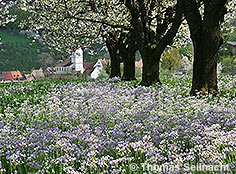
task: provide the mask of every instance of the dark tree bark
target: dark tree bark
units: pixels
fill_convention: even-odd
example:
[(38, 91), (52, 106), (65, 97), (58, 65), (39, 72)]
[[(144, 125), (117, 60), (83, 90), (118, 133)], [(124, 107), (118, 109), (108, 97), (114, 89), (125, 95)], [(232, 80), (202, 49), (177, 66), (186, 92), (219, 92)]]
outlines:
[[(141, 54), (143, 61), (143, 69), (142, 80), (141, 85), (149, 86), (153, 84), (160, 83), (159, 72), (159, 65), (161, 56), (163, 52), (168, 45), (171, 45), (172, 41), (176, 34), (182, 22), (182, 10), (178, 4), (173, 8), (171, 7), (166, 9), (165, 17), (160, 20), (162, 14), (158, 14), (155, 18), (157, 21), (156, 32), (151, 28), (153, 28), (152, 24), (153, 18), (148, 17), (152, 12), (155, 8), (158, 3), (157, 1), (150, 1), (150, 5), (148, 6), (142, 0), (138, 0), (135, 3), (129, 0), (126, 0), (125, 3), (129, 9), (132, 17), (131, 22), (135, 32), (135, 38)], [(169, 24), (171, 26), (169, 29)]]
[[(145, 46), (147, 47), (143, 47), (140, 51), (141, 55), (143, 59), (143, 69), (142, 80), (141, 85), (148, 86), (153, 85), (151, 84), (161, 83), (159, 76), (160, 59), (161, 55), (159, 54), (160, 55), (155, 54), (158, 52), (158, 48), (156, 48), (156, 50), (149, 46)], [(160, 52), (162, 52), (161, 50)]]
[(127, 55), (124, 55), (122, 56), (124, 65), (124, 70), (122, 80), (128, 81), (137, 79), (135, 77), (135, 55), (136, 51), (132, 50), (128, 50), (126, 54)]
[(121, 37), (119, 47), (120, 53), (123, 60), (124, 66), (124, 68), (122, 80), (128, 81), (137, 79), (135, 77), (135, 57), (137, 49), (137, 45), (135, 41), (135, 38), (133, 30), (130, 30), (128, 34), (128, 35)]
[(205, 7), (204, 12), (204, 17), (201, 16), (198, 7), (198, 5), (195, 0), (179, 0), (184, 10), (184, 13), (190, 28), (191, 36), (193, 42), (194, 48), (194, 53), (193, 74), (192, 83), (191, 94), (195, 95), (199, 92), (216, 94), (218, 93), (217, 78), (217, 66), (218, 52), (220, 47), (223, 43), (223, 39), (221, 35), (220, 25), (223, 20), (224, 14), (226, 13), (226, 9), (225, 4), (227, 0), (214, 0), (203, 1)]
[(110, 78), (117, 77), (121, 77), (120, 64), (121, 60), (120, 59), (120, 55), (118, 53), (118, 45), (117, 41), (115, 41), (113, 36), (109, 36), (111, 37), (107, 37), (106, 41), (106, 45), (110, 55), (111, 61), (111, 71)]

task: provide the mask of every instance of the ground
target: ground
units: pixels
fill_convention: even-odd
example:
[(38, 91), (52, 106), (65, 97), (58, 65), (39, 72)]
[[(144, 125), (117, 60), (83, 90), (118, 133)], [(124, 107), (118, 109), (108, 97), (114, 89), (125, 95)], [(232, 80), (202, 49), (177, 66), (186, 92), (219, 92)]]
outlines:
[[(170, 78), (162, 78), (163, 86), (144, 87), (136, 86), (137, 82), (122, 82), (118, 79), (107, 80), (77, 81), (55, 81), (0, 85), (1, 114), (0, 121), (0, 172), (5, 173), (12, 173), (16, 170), (20, 173), (114, 173), (130, 173), (150, 171), (157, 172), (157, 168), (150, 167), (151, 165), (160, 166), (183, 166), (179, 168), (165, 168), (164, 173), (175, 173), (188, 172), (192, 170), (184, 165), (198, 166), (198, 164), (211, 165), (229, 165), (224, 169), (235, 173), (236, 151), (236, 129), (235, 125), (236, 109), (236, 76), (221, 76), (219, 82), (220, 95), (216, 97), (209, 95), (194, 97), (189, 95), (191, 83), (190, 77), (181, 75)], [(221, 169), (209, 169), (209, 171)], [(206, 173), (205, 170), (199, 173)]]

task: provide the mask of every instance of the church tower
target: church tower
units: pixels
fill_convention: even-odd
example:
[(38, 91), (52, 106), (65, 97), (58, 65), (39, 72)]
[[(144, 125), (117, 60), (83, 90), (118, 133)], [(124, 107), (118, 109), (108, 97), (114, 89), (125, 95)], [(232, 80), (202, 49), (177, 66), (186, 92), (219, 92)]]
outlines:
[(80, 48), (76, 50), (72, 55), (72, 56), (71, 60), (75, 69), (75, 71), (83, 73), (84, 70), (83, 65), (83, 52), (82, 48)]

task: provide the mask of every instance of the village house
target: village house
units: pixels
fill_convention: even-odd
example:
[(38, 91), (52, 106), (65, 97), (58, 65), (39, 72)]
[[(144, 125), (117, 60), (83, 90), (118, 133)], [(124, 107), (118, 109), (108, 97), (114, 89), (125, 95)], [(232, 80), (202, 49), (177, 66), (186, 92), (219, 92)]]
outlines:
[(91, 62), (82, 64), (84, 65), (84, 68), (83, 77), (92, 78), (96, 79), (97, 78), (98, 78), (102, 69), (105, 68), (106, 64), (107, 64), (106, 61), (101, 61), (100, 59), (96, 62)]
[(45, 71), (48, 75), (52, 74), (56, 74), (56, 67), (48, 67)]
[(57, 64), (55, 68), (56, 72), (56, 74), (68, 74), (72, 73), (72, 66), (70, 66), (74, 63), (72, 63), (70, 58), (68, 58), (63, 61)]
[(98, 78), (101, 71), (105, 66), (106, 65), (106, 61), (103, 61), (99, 60), (96, 62), (83, 63), (83, 50), (80, 48), (74, 52), (70, 57), (57, 64), (55, 68), (56, 72), (56, 74), (70, 74), (79, 72), (80, 73), (84, 76), (82, 77), (90, 78), (94, 78), (94, 79)]
[(34, 78), (31, 73), (23, 73), (22, 75), (23, 77), (19, 80), (26, 81), (33, 81), (34, 79)]
[(37, 79), (41, 77), (44, 77), (43, 69), (41, 68), (37, 70), (32, 70), (32, 74), (31, 72), (32, 77), (34, 77), (34, 79)]
[(136, 67), (142, 68), (143, 67), (143, 63), (142, 59), (138, 59), (140, 60), (135, 62)]
[(23, 77), (21, 73), (19, 72), (21, 71), (3, 71), (2, 74), (4, 77), (4, 78), (6, 81), (11, 80), (11, 81), (15, 80), (19, 80)]

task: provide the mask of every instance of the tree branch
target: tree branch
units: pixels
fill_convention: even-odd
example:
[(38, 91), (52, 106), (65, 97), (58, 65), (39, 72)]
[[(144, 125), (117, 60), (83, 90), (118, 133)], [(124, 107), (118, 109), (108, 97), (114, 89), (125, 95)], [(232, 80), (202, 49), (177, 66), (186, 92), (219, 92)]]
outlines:
[(87, 21), (89, 22), (101, 24), (112, 27), (113, 28), (119, 28), (127, 30), (131, 29), (130, 28), (122, 25), (116, 24), (111, 24), (105, 21), (98, 20), (89, 18), (78, 17), (72, 16), (67, 16), (63, 18), (66, 19), (74, 19), (82, 21)]
[(214, 2), (211, 0), (212, 1), (208, 1), (206, 5), (205, 3), (204, 20), (204, 24), (205, 28), (209, 27), (210, 28), (214, 28), (219, 25), (219, 23), (223, 21), (223, 18), (227, 11), (225, 4), (226, 4), (227, 0), (214, 0)]
[(162, 49), (164, 52), (164, 48), (165, 49), (167, 45), (171, 45), (172, 42), (178, 31), (180, 26), (184, 19), (183, 12), (181, 5), (178, 2), (177, 4), (175, 16), (173, 20), (172, 26), (171, 27), (165, 35), (161, 40), (159, 44), (159, 45)]
[(198, 8), (198, 4), (197, 4), (196, 0), (179, 0), (177, 1), (181, 4), (184, 14), (189, 25), (190, 30), (191, 34), (191, 37), (198, 37), (199, 30), (201, 29), (202, 19)]

